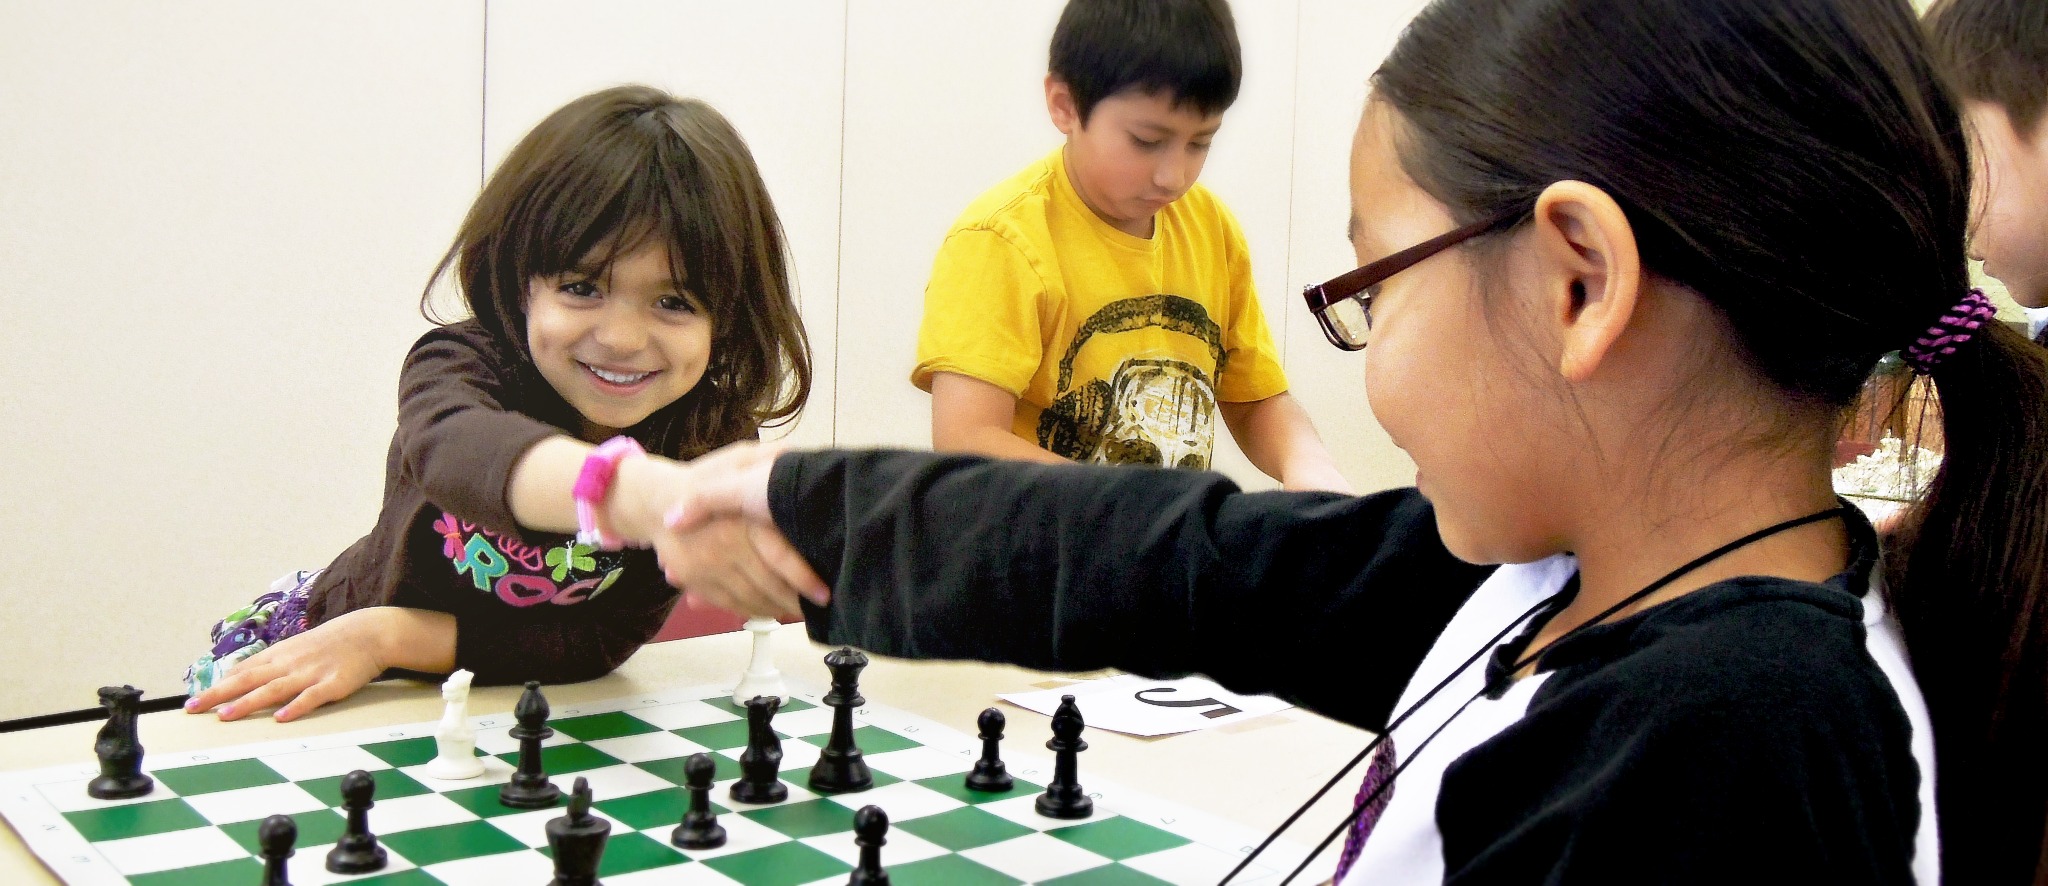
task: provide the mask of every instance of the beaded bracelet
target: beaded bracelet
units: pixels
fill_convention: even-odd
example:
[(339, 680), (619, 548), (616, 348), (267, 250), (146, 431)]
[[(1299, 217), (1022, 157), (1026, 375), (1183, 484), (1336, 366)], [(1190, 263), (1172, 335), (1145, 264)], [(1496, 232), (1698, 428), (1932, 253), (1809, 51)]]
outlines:
[(638, 457), (644, 454), (643, 448), (630, 437), (616, 436), (597, 446), (584, 461), (572, 490), (578, 523), (577, 542), (592, 545), (604, 550), (618, 550), (625, 546), (624, 540), (610, 534), (601, 526), (600, 507), (616, 479), (619, 464), (626, 456)]

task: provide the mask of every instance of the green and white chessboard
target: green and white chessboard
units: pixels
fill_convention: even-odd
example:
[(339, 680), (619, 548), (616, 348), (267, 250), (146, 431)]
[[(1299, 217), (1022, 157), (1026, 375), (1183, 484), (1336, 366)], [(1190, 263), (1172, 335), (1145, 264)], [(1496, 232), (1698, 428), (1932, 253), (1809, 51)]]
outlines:
[[(823, 797), (803, 787), (829, 733), (831, 712), (808, 686), (792, 685), (792, 699), (773, 720), (783, 744), (788, 801), (763, 807), (732, 803), (727, 794), (747, 739), (744, 710), (730, 703), (729, 688), (705, 687), (554, 709), (544, 766), (564, 792), (578, 775), (590, 780), (597, 814), (613, 822), (600, 873), (605, 884), (739, 884), (753, 886), (843, 883), (858, 855), (851, 830), (853, 810), (873, 803), (892, 821), (882, 859), (896, 885), (1215, 883), (1261, 835), (1117, 786), (1081, 763), (1081, 782), (1096, 800), (1096, 814), (1079, 822), (1042, 818), (1033, 804), (1051, 770), (1043, 720), (1014, 717), (1003, 751), (1017, 786), (1001, 795), (968, 791), (963, 778), (980, 752), (979, 739), (907, 713), (872, 705), (856, 711), (856, 738), (875, 776), (875, 788)], [(289, 875), (296, 886), (332, 883), (539, 886), (553, 875), (543, 827), (563, 809), (520, 811), (498, 804), (498, 785), (509, 779), (517, 759), (509, 714), (472, 719), (486, 775), (460, 782), (433, 780), (420, 771), (434, 755), (434, 722), (183, 754), (150, 754), (144, 764), (158, 785), (145, 797), (124, 801), (92, 800), (84, 786), (98, 771), (92, 763), (0, 775), (0, 811), (50, 870), (69, 884), (257, 884), (261, 876), (256, 834), (261, 819), (280, 812), (295, 817), (299, 836)], [(338, 786), (341, 776), (361, 768), (377, 780), (370, 825), (390, 854), (390, 866), (373, 874), (348, 877), (327, 873), (323, 859), (345, 826)], [(687, 756), (709, 750), (719, 766), (712, 799), (730, 841), (715, 851), (680, 851), (667, 842), (688, 800), (680, 785)], [(1298, 849), (1276, 844), (1234, 883), (1272, 883), (1301, 856)]]

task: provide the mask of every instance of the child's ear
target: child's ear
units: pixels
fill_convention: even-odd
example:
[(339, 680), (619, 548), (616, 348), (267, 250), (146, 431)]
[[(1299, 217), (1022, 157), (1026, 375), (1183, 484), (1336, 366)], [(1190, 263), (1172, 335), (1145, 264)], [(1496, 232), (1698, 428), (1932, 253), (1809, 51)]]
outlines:
[(1641, 282), (1640, 256), (1630, 223), (1617, 203), (1602, 189), (1580, 181), (1559, 181), (1546, 188), (1537, 200), (1533, 221), (1541, 285), (1541, 308), (1562, 333), (1558, 369), (1567, 381), (1580, 382), (1590, 378), (1607, 356), (1635, 313)]
[(1081, 128), (1077, 106), (1069, 85), (1054, 75), (1048, 74), (1045, 80), (1045, 92), (1048, 111), (1053, 124), (1063, 135), (1071, 136)]

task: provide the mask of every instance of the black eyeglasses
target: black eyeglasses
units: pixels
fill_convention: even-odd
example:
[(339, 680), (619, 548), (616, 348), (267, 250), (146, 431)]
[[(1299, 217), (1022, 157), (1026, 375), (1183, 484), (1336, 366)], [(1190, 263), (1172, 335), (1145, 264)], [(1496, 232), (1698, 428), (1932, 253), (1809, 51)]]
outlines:
[(1455, 245), (1478, 236), (1511, 227), (1529, 214), (1529, 208), (1521, 207), (1463, 227), (1375, 261), (1323, 283), (1306, 286), (1302, 293), (1309, 309), (1317, 318), (1327, 338), (1334, 346), (1347, 351), (1362, 350), (1366, 345), (1366, 335), (1370, 328), (1370, 303), (1375, 294), (1369, 290), (1397, 273)]

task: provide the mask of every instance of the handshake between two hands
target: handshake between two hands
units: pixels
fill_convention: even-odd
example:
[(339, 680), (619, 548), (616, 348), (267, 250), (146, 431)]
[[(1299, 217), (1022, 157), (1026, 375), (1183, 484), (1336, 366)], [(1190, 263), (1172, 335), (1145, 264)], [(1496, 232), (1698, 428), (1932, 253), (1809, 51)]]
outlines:
[(731, 445), (682, 465), (676, 495), (651, 543), (667, 580), (684, 594), (684, 606), (717, 608), (748, 616), (800, 616), (799, 597), (823, 606), (829, 599), (829, 589), (772, 520), (767, 501), (769, 475), (782, 446), (748, 442)]

